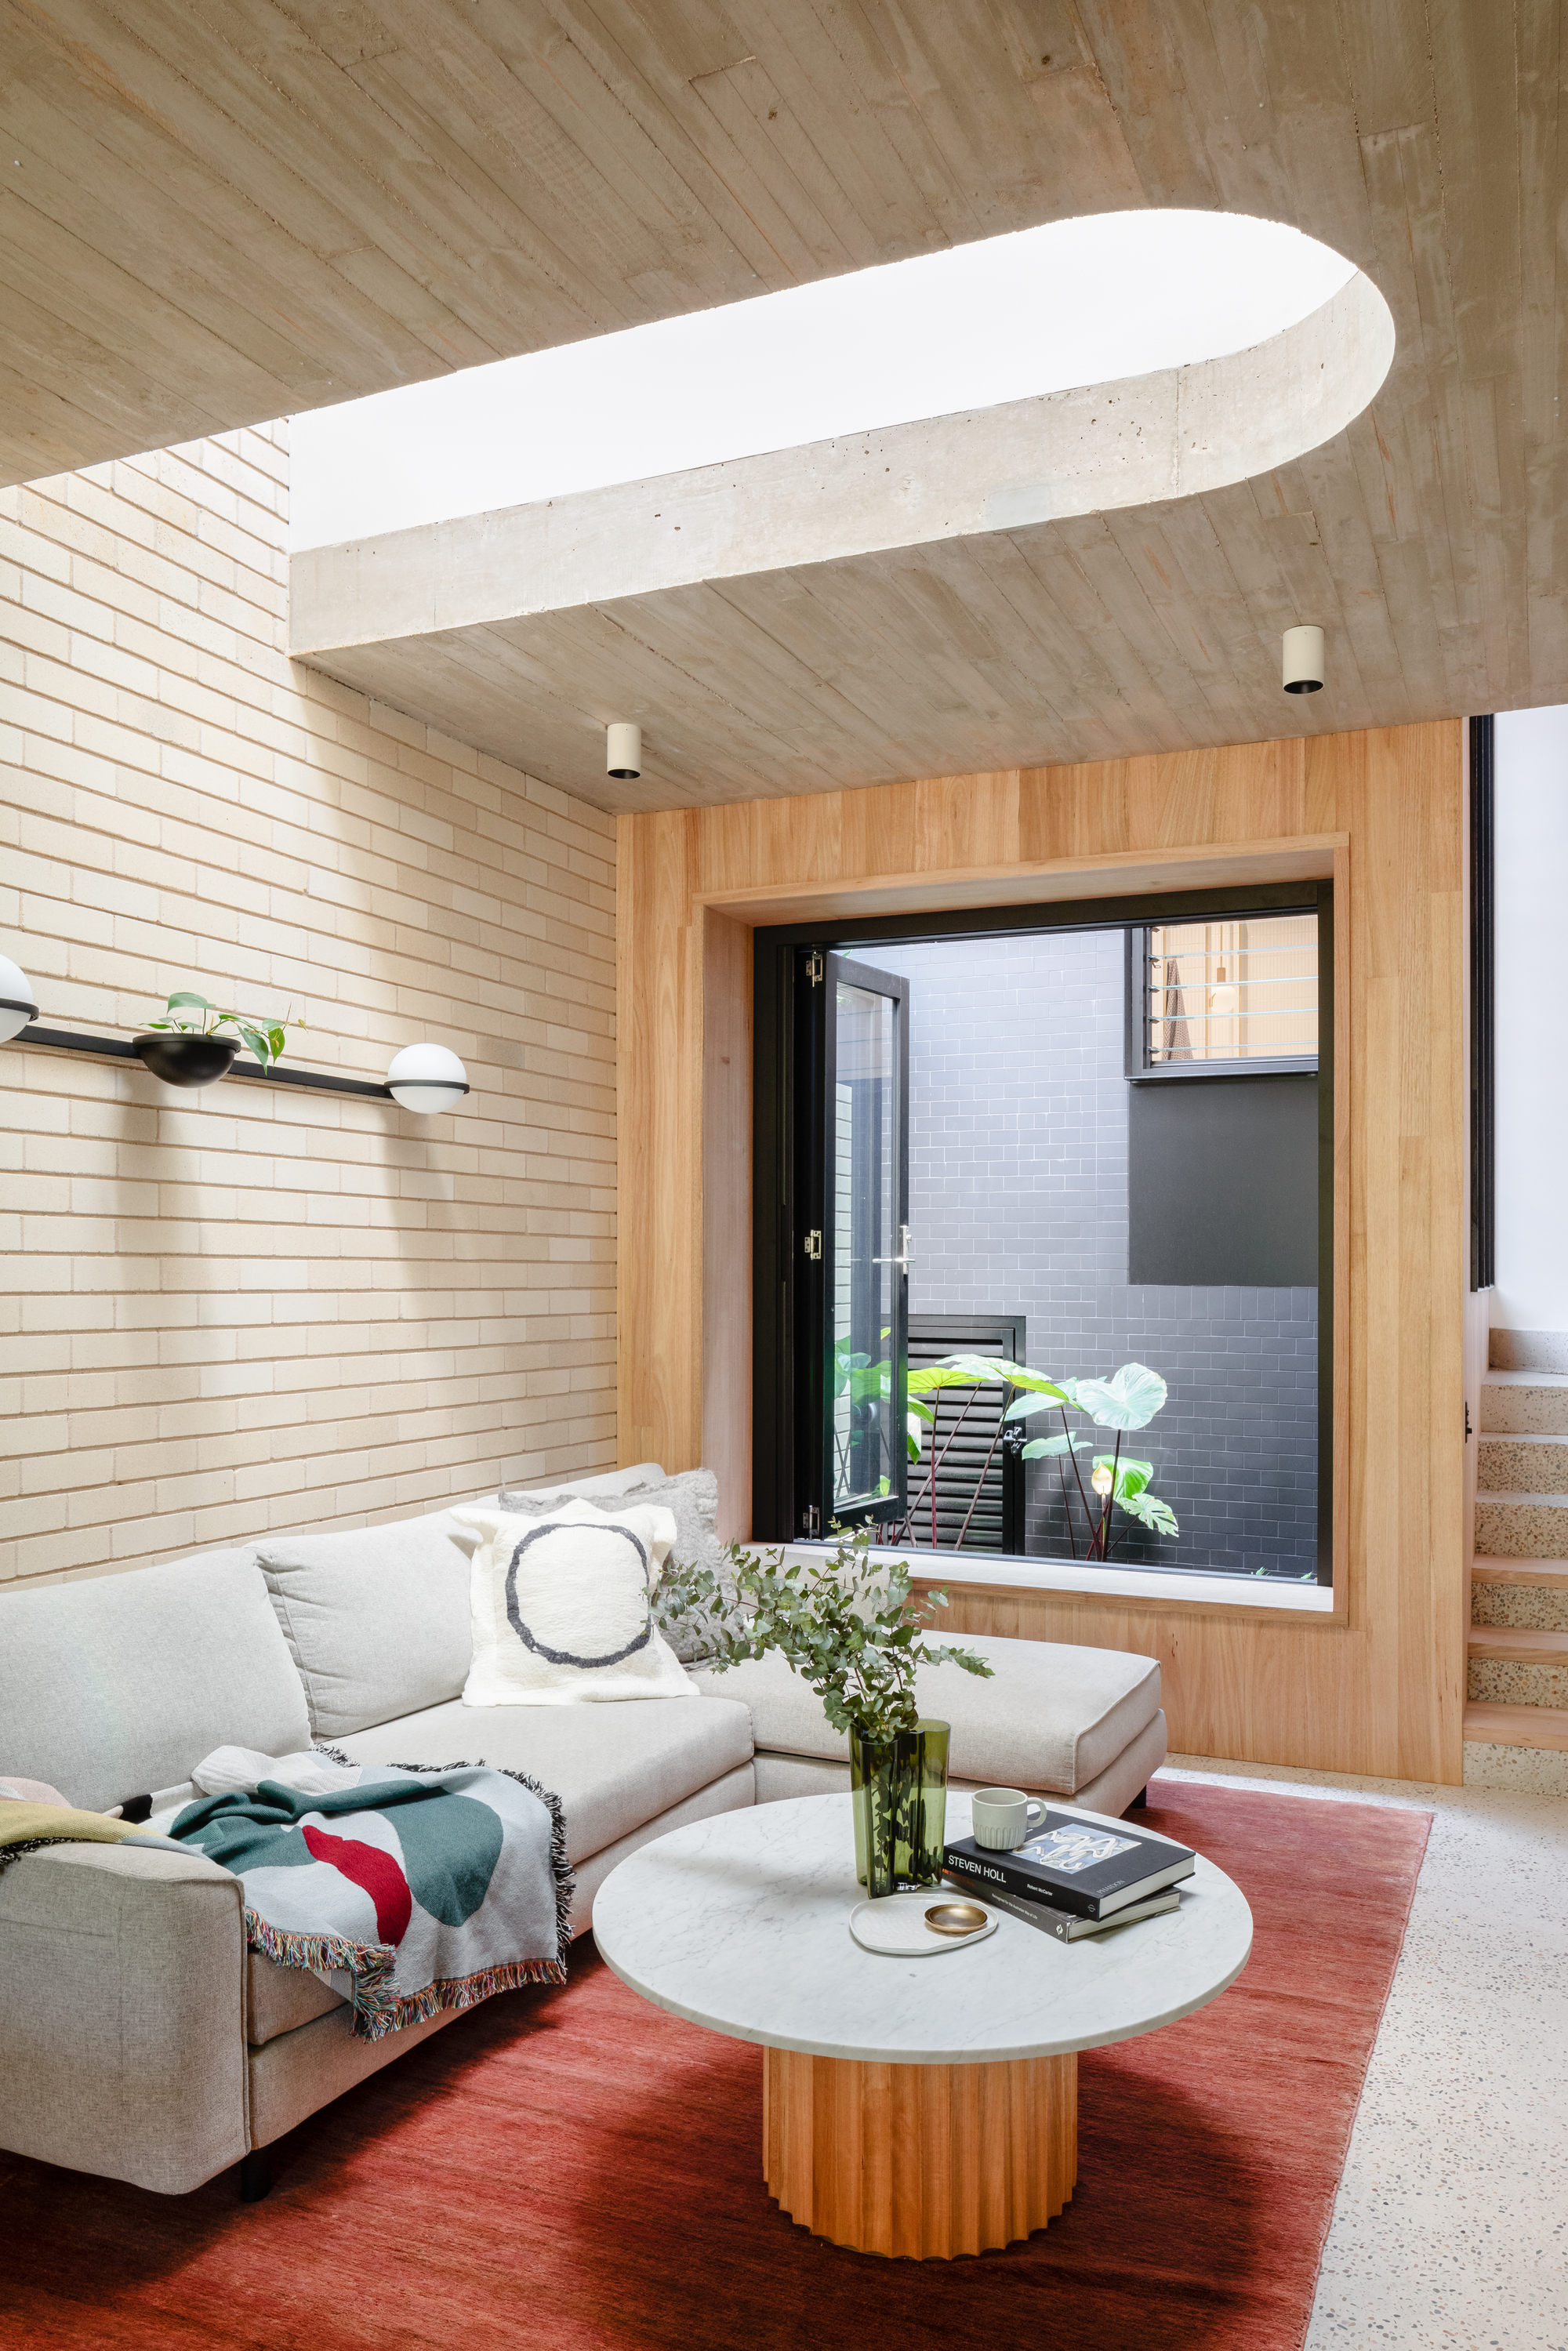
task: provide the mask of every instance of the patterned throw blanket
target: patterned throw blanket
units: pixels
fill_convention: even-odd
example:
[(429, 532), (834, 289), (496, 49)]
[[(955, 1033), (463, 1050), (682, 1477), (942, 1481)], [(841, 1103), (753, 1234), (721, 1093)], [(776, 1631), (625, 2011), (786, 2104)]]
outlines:
[(312, 1795), (266, 1779), (255, 1790), (202, 1798), (179, 1813), (167, 1834), (181, 1844), (194, 1846), (242, 1879), (248, 1946), (279, 1963), (317, 1971), (352, 2002), (354, 2034), (371, 2041), (447, 2009), (464, 2009), (513, 1985), (564, 1980), (572, 1890), (559, 1800), (524, 1776), (466, 1764), (434, 1770), (380, 1765), (356, 1767), (353, 1783)]

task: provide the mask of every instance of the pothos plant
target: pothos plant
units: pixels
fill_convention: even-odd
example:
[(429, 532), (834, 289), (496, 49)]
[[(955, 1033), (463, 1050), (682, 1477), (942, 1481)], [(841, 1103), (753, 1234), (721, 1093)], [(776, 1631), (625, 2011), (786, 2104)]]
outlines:
[(831, 1556), (787, 1563), (781, 1548), (768, 1560), (732, 1544), (727, 1552), (729, 1583), (709, 1570), (670, 1562), (655, 1590), (655, 1615), (662, 1627), (697, 1635), (708, 1670), (720, 1671), (777, 1651), (821, 1698), (831, 1726), (879, 1748), (915, 1728), (920, 1716), (914, 1686), (917, 1666), (949, 1661), (972, 1675), (988, 1678), (994, 1669), (974, 1652), (928, 1640), (929, 1611), (948, 1606), (947, 1593), (932, 1590), (923, 1602), (913, 1599), (913, 1580), (906, 1563), (872, 1563), (872, 1529), (840, 1530)]
[[(235, 1030), (265, 1070), (281, 1059), (287, 1034), (285, 1025), (259, 1016), (220, 1008), (196, 992), (180, 991), (169, 995), (164, 1017), (150, 1019), (148, 1029), (202, 1035), (214, 1034), (228, 1027)], [(284, 1015), (286, 1020), (292, 1017), (291, 1009)]]

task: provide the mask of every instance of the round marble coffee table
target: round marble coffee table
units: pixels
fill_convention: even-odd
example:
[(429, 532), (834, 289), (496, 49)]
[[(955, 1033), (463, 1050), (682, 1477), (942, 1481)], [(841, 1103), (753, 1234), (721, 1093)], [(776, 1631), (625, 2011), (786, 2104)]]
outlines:
[[(622, 1982), (659, 2007), (716, 2032), (764, 2047), (764, 2173), (769, 2191), (794, 2220), (837, 2243), (888, 2255), (946, 2257), (1009, 2244), (1060, 2214), (1077, 2178), (1077, 2053), (1149, 2032), (1207, 2004), (1237, 1979), (1251, 1949), (1251, 1913), (1238, 1886), (1201, 1856), (1176, 1912), (1067, 1946), (1005, 1913), (990, 1938), (909, 1959), (872, 1954), (852, 1939), (848, 1915), (864, 1894), (854, 1875), (851, 1800), (848, 1793), (779, 1802), (718, 1815), (664, 1834), (616, 1866), (595, 1898), (593, 1930), (601, 1953)], [(969, 1799), (948, 1795), (948, 1836), (969, 1834)]]

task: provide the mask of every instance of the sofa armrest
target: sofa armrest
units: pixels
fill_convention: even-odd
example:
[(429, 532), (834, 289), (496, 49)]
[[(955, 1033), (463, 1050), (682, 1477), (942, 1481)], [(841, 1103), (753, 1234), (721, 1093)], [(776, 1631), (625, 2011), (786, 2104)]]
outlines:
[(0, 1873), (0, 2144), (16, 2153), (168, 2193), (184, 2193), (242, 2158), (247, 2147), (245, 1991), (246, 1942), (240, 1883), (206, 1857), (145, 1847), (68, 1844), (27, 1855)]

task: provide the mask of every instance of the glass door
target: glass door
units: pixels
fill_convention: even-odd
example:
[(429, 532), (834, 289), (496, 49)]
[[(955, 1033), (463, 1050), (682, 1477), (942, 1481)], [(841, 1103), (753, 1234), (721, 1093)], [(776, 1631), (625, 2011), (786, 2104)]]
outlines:
[(905, 1509), (909, 1230), (908, 1221), (907, 983), (834, 953), (824, 956), (821, 1135), (825, 1146), (821, 1242), (823, 1426), (819, 1512), (821, 1527), (903, 1517)]

